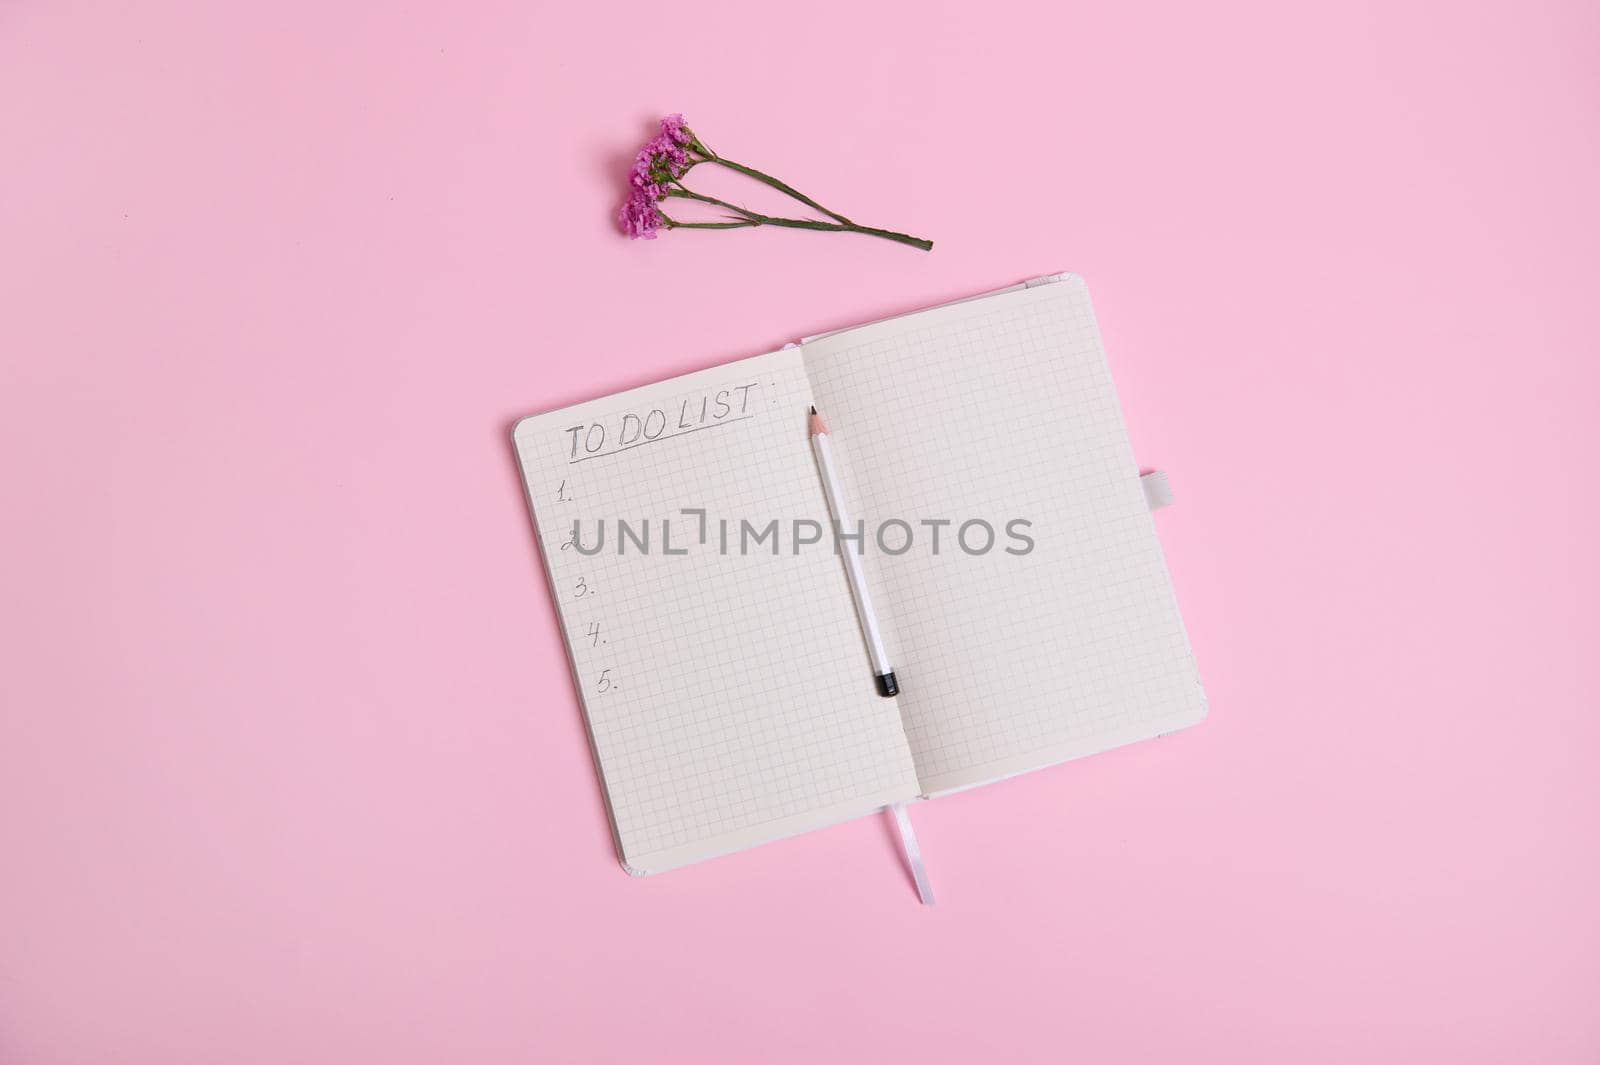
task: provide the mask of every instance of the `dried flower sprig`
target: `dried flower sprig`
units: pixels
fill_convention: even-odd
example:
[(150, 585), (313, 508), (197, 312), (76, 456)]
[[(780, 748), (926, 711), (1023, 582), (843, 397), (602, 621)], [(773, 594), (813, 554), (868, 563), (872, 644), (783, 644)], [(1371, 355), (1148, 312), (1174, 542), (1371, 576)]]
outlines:
[[(933, 242), (901, 233), (857, 224), (841, 214), (827, 208), (778, 179), (746, 165), (729, 160), (713, 152), (687, 127), (680, 113), (661, 119), (660, 132), (642, 146), (629, 175), (629, 195), (617, 217), (625, 233), (635, 239), (654, 239), (660, 229), (731, 229), (768, 226), (835, 232), (851, 232), (879, 237), (929, 251)], [(720, 166), (761, 182), (821, 213), (832, 221), (767, 216), (720, 199), (692, 191), (683, 184), (683, 176), (702, 163)], [(675, 198), (707, 204), (732, 212), (723, 221), (707, 222), (679, 221), (662, 211), (662, 202)]]

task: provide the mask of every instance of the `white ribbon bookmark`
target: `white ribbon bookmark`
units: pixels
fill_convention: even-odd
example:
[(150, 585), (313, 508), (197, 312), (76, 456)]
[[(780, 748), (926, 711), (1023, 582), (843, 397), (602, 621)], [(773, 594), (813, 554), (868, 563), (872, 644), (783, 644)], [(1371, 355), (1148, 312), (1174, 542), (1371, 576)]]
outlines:
[(892, 812), (907, 862), (921, 903), (930, 906), (935, 903), (933, 892), (928, 878), (914, 830), (904, 803), (894, 803), (889, 808)]

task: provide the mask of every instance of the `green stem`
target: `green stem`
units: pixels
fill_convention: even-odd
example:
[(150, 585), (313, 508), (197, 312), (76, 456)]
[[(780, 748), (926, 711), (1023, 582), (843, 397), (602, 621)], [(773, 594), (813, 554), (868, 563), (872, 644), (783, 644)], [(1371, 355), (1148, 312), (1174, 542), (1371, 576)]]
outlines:
[(882, 238), (897, 242), (925, 251), (931, 251), (933, 243), (930, 239), (919, 238), (902, 233), (873, 227), (857, 226), (848, 227), (848, 231)]
[(761, 219), (760, 223), (779, 227), (838, 232), (850, 232), (880, 237), (924, 250), (931, 250), (933, 245), (932, 241), (889, 230), (858, 225), (854, 223), (842, 224), (827, 223), (818, 221), (757, 216)]
[(753, 227), (763, 223), (755, 221), (743, 221), (714, 223), (710, 222), (681, 222), (673, 219), (660, 212), (658, 207), (657, 211), (667, 228), (725, 229)]
[[(883, 238), (923, 250), (932, 250), (932, 241), (885, 229), (858, 225), (845, 216), (829, 209), (780, 180), (756, 169), (721, 157), (697, 139), (690, 145), (691, 151), (700, 153), (702, 159), (693, 157), (675, 182), (677, 188), (669, 192), (668, 196), (680, 196), (732, 210), (747, 221), (719, 223), (674, 223), (669, 221), (669, 225), (685, 228), (738, 228), (765, 225), (821, 231), (851, 232)], [(779, 218), (761, 215), (725, 201), (690, 191), (682, 183), (682, 177), (689, 169), (703, 162), (714, 163), (759, 181), (777, 190), (833, 219), (833, 223), (808, 220)]]
[(849, 232), (878, 237), (900, 243), (926, 251), (933, 247), (932, 241), (893, 231), (850, 223), (832, 223), (813, 220), (782, 218), (761, 215), (685, 190), (686, 198), (701, 200), (733, 209), (746, 219), (742, 221), (711, 223), (678, 222), (660, 213), (669, 228), (733, 229), (766, 225), (826, 232)]
[(718, 206), (731, 210), (748, 219), (754, 219), (762, 217), (734, 204), (719, 199), (694, 192), (684, 187), (680, 183), (676, 188), (668, 191), (666, 195), (673, 197), (685, 198)]
[(850, 219), (829, 209), (780, 180), (753, 168), (717, 156), (713, 156), (707, 160), (760, 181), (801, 202), (844, 225), (853, 225)]

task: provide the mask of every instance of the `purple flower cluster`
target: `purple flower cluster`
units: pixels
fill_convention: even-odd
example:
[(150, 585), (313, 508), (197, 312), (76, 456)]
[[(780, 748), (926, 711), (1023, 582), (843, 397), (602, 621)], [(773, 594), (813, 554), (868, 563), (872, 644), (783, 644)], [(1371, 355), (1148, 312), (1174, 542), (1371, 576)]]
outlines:
[(654, 239), (664, 220), (656, 205), (668, 192), (668, 183), (680, 177), (692, 162), (687, 150), (695, 139), (680, 113), (661, 119), (660, 132), (640, 149), (629, 175), (629, 196), (619, 211), (618, 220), (627, 235), (635, 239)]

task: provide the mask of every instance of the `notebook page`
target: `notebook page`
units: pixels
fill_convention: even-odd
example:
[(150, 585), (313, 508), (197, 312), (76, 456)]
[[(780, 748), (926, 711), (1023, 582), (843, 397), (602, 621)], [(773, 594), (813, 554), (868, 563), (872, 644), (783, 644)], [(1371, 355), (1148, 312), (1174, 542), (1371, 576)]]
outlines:
[[(1070, 275), (1061, 281), (938, 308), (821, 338), (803, 345), (813, 390), (843, 454), (848, 492), (867, 522), (867, 563), (902, 691), (898, 699), (922, 786), (928, 795), (980, 783), (1171, 731), (1203, 719), (1206, 703), (1143, 493), (1084, 283)], [(875, 541), (876, 530), (893, 518), (911, 525), (911, 548), (887, 555)], [(995, 537), (986, 553), (983, 527), (972, 525), (961, 549), (960, 526), (975, 519), (987, 522)], [(906, 541), (900, 527), (886, 527), (890, 550)], [(931, 551), (932, 522), (941, 521), (939, 554)], [(1007, 533), (1015, 518), (1031, 524), (1014, 528), (1033, 543)]]
[[(897, 711), (872, 690), (863, 645), (839, 561), (826, 551), (773, 554), (771, 538), (740, 554), (741, 518), (759, 532), (768, 520), (827, 519), (808, 440), (806, 418), (811, 395), (796, 349), (749, 359), (523, 420), (515, 428), (514, 440), (623, 862), (634, 873), (655, 872), (856, 816), (918, 793), (914, 769)], [(619, 543), (621, 517), (635, 533)], [(647, 529), (647, 552), (635, 542), (640, 528)], [(722, 521), (732, 523), (724, 554)]]

